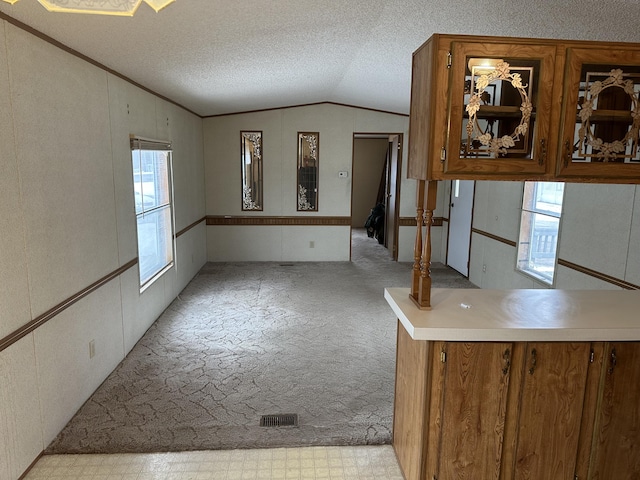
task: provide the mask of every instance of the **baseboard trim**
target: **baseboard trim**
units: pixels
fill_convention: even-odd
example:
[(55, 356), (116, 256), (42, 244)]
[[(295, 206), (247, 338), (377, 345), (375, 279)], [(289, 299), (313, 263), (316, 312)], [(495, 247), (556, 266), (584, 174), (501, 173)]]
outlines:
[(45, 452), (40, 452), (40, 453), (27, 468), (23, 473), (17, 480), (21, 480), (25, 479), (30, 472), (34, 467), (39, 460), (43, 457), (44, 453)]

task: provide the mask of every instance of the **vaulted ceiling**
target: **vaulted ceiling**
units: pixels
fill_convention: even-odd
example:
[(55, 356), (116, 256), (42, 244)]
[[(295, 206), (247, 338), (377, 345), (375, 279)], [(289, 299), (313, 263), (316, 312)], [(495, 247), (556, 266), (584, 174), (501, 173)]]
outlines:
[(447, 33), (640, 42), (640, 0), (569, 0), (552, 2), (544, 0), (179, 0), (157, 13), (143, 3), (134, 17), (112, 17), (48, 12), (35, 0), (22, 0), (13, 5), (0, 1), (0, 11), (117, 72), (203, 116), (328, 101), (406, 114), (409, 110), (412, 52), (434, 33)]

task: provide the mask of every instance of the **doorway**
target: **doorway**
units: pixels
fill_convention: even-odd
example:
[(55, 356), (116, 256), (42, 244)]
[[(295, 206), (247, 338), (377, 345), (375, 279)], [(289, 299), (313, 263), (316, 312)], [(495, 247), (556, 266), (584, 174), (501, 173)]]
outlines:
[[(352, 234), (358, 233), (364, 229), (371, 214), (375, 209), (375, 216), (379, 219), (370, 240), (381, 245), (388, 250), (388, 254), (392, 260), (397, 261), (398, 255), (398, 225), (400, 182), (403, 134), (394, 133), (354, 133), (353, 142), (352, 171), (351, 219)], [(353, 257), (354, 244), (352, 235), (351, 256)], [(367, 233), (371, 235), (370, 229), (366, 229)]]
[(449, 207), (449, 227), (447, 257), (447, 265), (454, 269), (466, 277), (469, 275), (469, 264), (472, 220), (475, 185), (475, 181), (463, 180), (455, 180), (451, 182), (451, 187)]

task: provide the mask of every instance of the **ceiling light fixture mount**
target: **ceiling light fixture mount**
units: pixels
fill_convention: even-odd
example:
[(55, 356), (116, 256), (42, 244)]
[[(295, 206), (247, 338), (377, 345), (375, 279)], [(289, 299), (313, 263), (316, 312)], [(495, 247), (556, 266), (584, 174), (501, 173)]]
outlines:
[[(133, 16), (139, 6), (143, 1), (157, 12), (176, 0), (38, 0), (46, 9), (53, 12), (78, 13), (108, 15), (125, 16)], [(2, 0), (8, 3), (13, 4), (19, 0)]]

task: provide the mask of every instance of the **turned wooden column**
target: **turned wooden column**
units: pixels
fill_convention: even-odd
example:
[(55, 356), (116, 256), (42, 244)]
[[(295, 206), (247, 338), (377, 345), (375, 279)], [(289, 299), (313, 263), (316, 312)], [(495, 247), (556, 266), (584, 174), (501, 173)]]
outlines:
[(424, 219), (424, 208), (425, 180), (417, 180), (417, 193), (416, 204), (417, 208), (416, 215), (416, 237), (414, 247), (414, 260), (412, 273), (411, 292), (412, 299), (417, 302), (419, 294), (422, 250), (423, 241), (422, 239)]
[[(422, 243), (421, 247), (416, 244), (415, 251), (421, 250), (420, 265), (420, 272), (417, 284), (417, 293), (413, 291), (414, 283), (412, 283), (412, 293), (411, 297), (420, 309), (431, 309), (431, 278), (430, 274), (431, 258), (431, 229), (433, 221), (433, 213), (436, 207), (437, 191), (437, 181), (419, 181), (418, 192), (418, 201), (422, 195), (423, 222), (426, 229), (424, 240), (422, 240), (422, 225), (418, 219), (417, 229), (420, 231), (416, 237), (416, 243), (420, 240)], [(421, 196), (420, 189), (420, 184), (422, 184), (423, 191)], [(414, 276), (416, 267), (414, 263)], [(421, 210), (418, 205), (418, 212)]]

